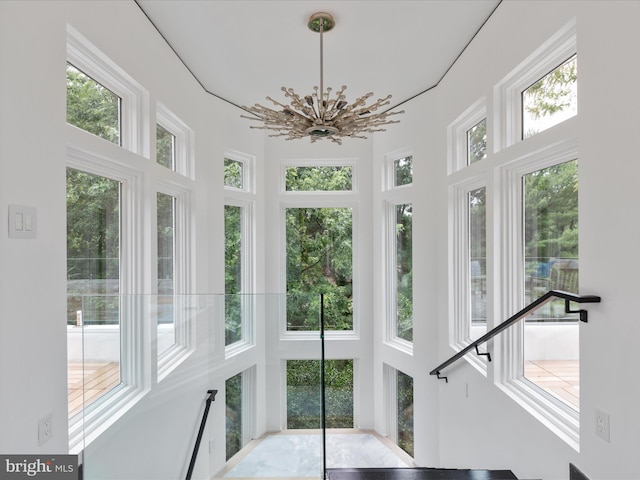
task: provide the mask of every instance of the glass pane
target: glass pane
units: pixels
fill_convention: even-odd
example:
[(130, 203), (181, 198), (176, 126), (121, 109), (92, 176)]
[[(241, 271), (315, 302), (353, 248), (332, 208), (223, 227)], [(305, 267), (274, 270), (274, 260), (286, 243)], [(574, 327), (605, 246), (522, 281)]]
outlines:
[(239, 189), (243, 189), (243, 163), (241, 162), (225, 158), (224, 161), (224, 185), (227, 186)]
[(242, 208), (237, 206), (225, 205), (224, 209), (225, 217), (225, 331), (225, 345), (229, 345), (242, 340), (242, 321), (241, 298), (239, 294), (242, 289)]
[(83, 408), (82, 389), (86, 390), (85, 405), (89, 404), (120, 383), (120, 303), (119, 299), (120, 197), (120, 182), (68, 168), (66, 173), (67, 195), (67, 290), (68, 294), (67, 315), (68, 333), (69, 415), (76, 413)]
[[(322, 396), (321, 381), (321, 360), (287, 360), (287, 429), (316, 429), (321, 428), (321, 400)], [(353, 360), (325, 360), (325, 368), (326, 428), (353, 428)]]
[(394, 186), (398, 186), (407, 185), (412, 183), (412, 156), (408, 156), (403, 158), (395, 160), (394, 163)]
[(469, 259), (470, 303), (471, 321), (469, 339), (476, 340), (486, 332), (486, 206), (486, 188), (482, 187), (468, 193), (469, 242)]
[(412, 204), (395, 205), (396, 223), (395, 221), (396, 244), (396, 257), (395, 261), (396, 281), (396, 333), (397, 337), (408, 341), (413, 341), (413, 295), (412, 272)]
[(578, 103), (577, 88), (577, 55), (573, 57), (532, 85), (522, 93), (523, 138), (527, 138), (551, 127), (577, 114)]
[(397, 370), (397, 420), (398, 446), (413, 457), (414, 455), (414, 418), (413, 414), (414, 410), (413, 399), (413, 378)]
[(319, 294), (325, 293), (325, 329), (330, 330), (353, 330), (353, 280), (352, 257), (352, 208), (286, 208), (286, 219), (287, 303), (287, 330), (318, 330)]
[(486, 133), (486, 117), (467, 131), (467, 161), (468, 165), (480, 160), (486, 158), (486, 144), (487, 140)]
[(351, 166), (300, 166), (298, 167), (287, 167), (285, 172), (286, 182), (285, 180), (286, 191), (352, 191), (352, 178), (353, 174)]
[[(525, 300), (528, 304), (550, 290), (560, 290), (578, 293), (579, 258), (578, 253), (578, 161), (574, 160), (534, 172), (523, 177), (524, 202)], [(525, 376), (548, 392), (564, 401), (577, 410), (579, 406), (579, 356), (578, 315), (565, 313), (564, 300), (556, 300), (545, 305), (527, 318), (525, 323), (524, 350)]]
[(170, 132), (159, 124), (156, 124), (156, 157), (157, 163), (172, 170), (175, 170), (175, 143), (176, 137)]
[(243, 438), (242, 431), (242, 373), (240, 373), (226, 380), (225, 386), (226, 392), (226, 461), (242, 449)]
[(157, 289), (158, 297), (158, 356), (175, 344), (175, 328), (174, 305), (175, 281), (174, 275), (175, 261), (175, 197), (161, 193), (157, 193), (157, 247), (158, 257), (157, 261), (158, 281)]
[(120, 125), (120, 110), (121, 98), (70, 64), (67, 64), (67, 122), (99, 137), (119, 145), (121, 140)]

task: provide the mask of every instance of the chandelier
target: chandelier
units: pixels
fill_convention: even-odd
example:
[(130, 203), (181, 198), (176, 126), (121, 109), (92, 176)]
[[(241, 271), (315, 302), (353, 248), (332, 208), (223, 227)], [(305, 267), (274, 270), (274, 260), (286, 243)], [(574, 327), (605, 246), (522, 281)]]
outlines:
[(320, 139), (326, 138), (338, 144), (342, 143), (341, 137), (368, 138), (363, 134), (386, 130), (380, 126), (400, 122), (387, 118), (393, 115), (404, 113), (404, 111), (394, 112), (384, 111), (376, 113), (380, 108), (390, 104), (391, 94), (367, 105), (368, 99), (373, 96), (372, 91), (358, 98), (351, 105), (347, 102), (344, 93), (347, 87), (343, 86), (331, 97), (331, 86), (324, 90), (323, 81), (323, 33), (331, 30), (335, 25), (334, 19), (329, 13), (320, 12), (312, 15), (307, 23), (309, 29), (320, 34), (320, 78), (319, 87), (315, 85), (313, 94), (302, 97), (291, 88), (281, 87), (285, 97), (291, 100), (288, 106), (269, 97), (265, 97), (280, 109), (275, 110), (258, 104), (244, 109), (254, 114), (254, 116), (241, 115), (242, 118), (261, 121), (263, 126), (251, 126), (250, 128), (270, 130), (276, 132), (268, 136), (275, 137), (285, 136), (287, 140), (309, 137), (312, 143)]

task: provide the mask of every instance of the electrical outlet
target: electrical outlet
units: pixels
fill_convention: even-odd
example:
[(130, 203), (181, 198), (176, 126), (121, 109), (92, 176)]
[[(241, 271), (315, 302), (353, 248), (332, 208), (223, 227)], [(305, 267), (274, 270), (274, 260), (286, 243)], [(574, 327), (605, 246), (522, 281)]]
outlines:
[(602, 411), (596, 409), (596, 434), (608, 442), (610, 441), (610, 419), (608, 414)]
[(38, 442), (40, 446), (47, 442), (51, 438), (53, 433), (52, 430), (52, 413), (50, 413), (45, 416), (39, 420), (38, 427)]

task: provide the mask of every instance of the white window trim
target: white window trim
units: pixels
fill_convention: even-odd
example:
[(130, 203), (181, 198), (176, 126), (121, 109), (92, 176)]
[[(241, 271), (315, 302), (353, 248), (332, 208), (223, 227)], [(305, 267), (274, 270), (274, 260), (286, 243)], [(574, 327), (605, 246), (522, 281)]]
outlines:
[(493, 143), (495, 152), (508, 147), (522, 140), (522, 92), (530, 86), (573, 56), (577, 52), (576, 31), (576, 19), (575, 17), (521, 63), (494, 87), (494, 131)]
[[(149, 360), (149, 325), (124, 321), (121, 325), (121, 384), (99, 399), (87, 406), (78, 414), (69, 419), (69, 443), (71, 452), (78, 452), (113, 424), (136, 402), (149, 391), (151, 382), (151, 368)], [(142, 284), (143, 260), (137, 253), (143, 251), (144, 226), (143, 191), (143, 172), (77, 148), (73, 146), (67, 146), (67, 167), (112, 179), (121, 182), (120, 243), (120, 291), (123, 298), (141, 291)], [(129, 314), (123, 316), (123, 320), (137, 316)]]
[(386, 280), (385, 285), (387, 310), (386, 315), (387, 320), (385, 323), (385, 343), (390, 345), (410, 355), (413, 355), (413, 342), (397, 337), (397, 330), (397, 261), (396, 216), (396, 206), (400, 205), (409, 204), (413, 205), (412, 201), (405, 197), (394, 195), (395, 198), (385, 201), (385, 228), (386, 246), (385, 250), (386, 264)]
[(408, 157), (413, 157), (412, 149), (404, 148), (399, 150), (385, 154), (383, 163), (382, 182), (383, 182), (382, 191), (391, 191), (401, 189), (409, 189), (413, 186), (413, 182), (405, 185), (396, 186), (395, 181), (396, 177), (395, 173), (395, 161)]
[[(470, 106), (447, 127), (447, 156), (448, 174), (451, 174), (468, 166), (468, 137), (467, 132), (481, 121), (487, 118), (486, 98), (484, 97), (479, 99)], [(489, 151), (489, 145), (487, 145), (487, 154)], [(487, 134), (487, 142), (490, 138)]]
[[(174, 292), (175, 304), (181, 305), (192, 300), (186, 295), (192, 291), (194, 266), (193, 261), (193, 249), (192, 240), (194, 236), (191, 193), (190, 189), (172, 182), (159, 181), (156, 191), (171, 196), (175, 198), (174, 259)], [(158, 382), (163, 379), (195, 351), (195, 319), (190, 317), (188, 313), (192, 310), (188, 308), (177, 308), (174, 313), (175, 342), (168, 350), (157, 356), (158, 371), (157, 376)], [(154, 338), (157, 338), (157, 322), (153, 322)], [(155, 290), (157, 293), (157, 282), (155, 282)], [(154, 276), (157, 280), (157, 269)]]
[(241, 208), (241, 281), (242, 309), (241, 328), (242, 334), (240, 340), (229, 345), (225, 346), (225, 358), (229, 358), (255, 346), (256, 324), (255, 318), (257, 310), (256, 304), (257, 298), (253, 293), (255, 289), (254, 267), (255, 263), (255, 251), (256, 247), (254, 221), (255, 201), (229, 197), (225, 197), (224, 205), (234, 206)]
[(242, 164), (242, 182), (243, 188), (236, 188), (228, 185), (224, 185), (224, 189), (231, 192), (251, 194), (256, 194), (255, 165), (255, 157), (241, 152), (230, 150), (226, 150), (224, 153), (224, 158), (238, 162)]
[(67, 61), (121, 98), (121, 147), (150, 159), (149, 108), (149, 94), (145, 89), (121, 68), (93, 45), (81, 34), (71, 26), (67, 24)]
[[(500, 276), (502, 304), (496, 306), (500, 318), (507, 318), (524, 307), (523, 236), (522, 199), (522, 176), (529, 173), (578, 158), (578, 138), (569, 138), (544, 147), (538, 150), (524, 155), (504, 166), (499, 170), (500, 186), (500, 217), (502, 221), (496, 252), (501, 252), (501, 262), (503, 266)], [(523, 326), (520, 321), (494, 340), (494, 346), (500, 360), (495, 365), (495, 380), (497, 385), (518, 403), (554, 432), (575, 450), (579, 452), (579, 413), (560, 400), (548, 394), (528, 380), (523, 375), (524, 361)]]
[[(486, 178), (483, 176), (470, 178), (449, 187), (449, 203), (450, 207), (449, 224), (449, 273), (448, 277), (449, 281), (449, 343), (454, 350), (459, 351), (471, 344), (470, 331), (471, 324), (469, 298), (470, 300), (469, 239), (469, 224), (468, 195), (470, 191), (485, 187), (488, 191)], [(468, 361), (484, 375), (487, 375), (487, 363), (486, 356), (473, 354), (463, 357)], [(487, 315), (487, 332), (489, 329), (489, 315)], [(491, 255), (487, 244), (487, 256)], [(489, 259), (487, 259), (487, 267), (489, 267)], [(489, 285), (489, 277), (486, 284)], [(486, 298), (490, 298), (489, 293)]]
[[(156, 107), (156, 123), (160, 125), (171, 133), (175, 138), (175, 149), (174, 168), (176, 172), (195, 181), (195, 133), (177, 116), (168, 109), (164, 104), (157, 102)], [(157, 142), (154, 142), (153, 151), (153, 158), (156, 159), (156, 148)]]
[[(342, 331), (325, 330), (325, 339), (336, 340), (358, 340), (360, 336), (359, 306), (360, 299), (359, 290), (356, 286), (360, 280), (357, 267), (359, 260), (358, 248), (359, 242), (358, 202), (354, 200), (342, 200), (338, 198), (328, 199), (327, 198), (314, 199), (310, 198), (294, 202), (281, 202), (279, 215), (280, 223), (279, 231), (283, 237), (280, 262), (282, 275), (280, 279), (282, 292), (286, 292), (286, 210), (290, 208), (350, 208), (352, 212), (352, 250), (353, 300), (353, 321), (352, 330)], [(296, 340), (317, 339), (318, 330), (300, 331), (288, 331), (286, 323), (286, 294), (283, 294), (284, 299), (279, 322), (279, 336), (281, 340)], [(322, 196), (322, 192), (313, 192), (312, 195)], [(307, 194), (311, 192), (303, 192)]]
[[(288, 196), (321, 195), (331, 195), (335, 196), (346, 195), (355, 195), (359, 192), (357, 168), (358, 168), (357, 159), (349, 158), (343, 159), (312, 159), (290, 160), (281, 162), (280, 167), (281, 171), (280, 176), (280, 194)], [(307, 191), (286, 191), (286, 170), (291, 167), (351, 167), (352, 175), (352, 190), (339, 190), (325, 191), (321, 190)]]

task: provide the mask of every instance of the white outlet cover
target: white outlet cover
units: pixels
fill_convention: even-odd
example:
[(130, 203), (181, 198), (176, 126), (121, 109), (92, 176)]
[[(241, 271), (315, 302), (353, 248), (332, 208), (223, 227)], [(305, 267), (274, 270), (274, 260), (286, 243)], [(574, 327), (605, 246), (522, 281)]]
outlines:
[(38, 425), (38, 444), (42, 445), (48, 441), (52, 436), (53, 433), (52, 428), (52, 413), (50, 413), (39, 420)]
[(600, 410), (596, 409), (596, 434), (609, 443), (610, 439), (610, 418), (608, 414)]

